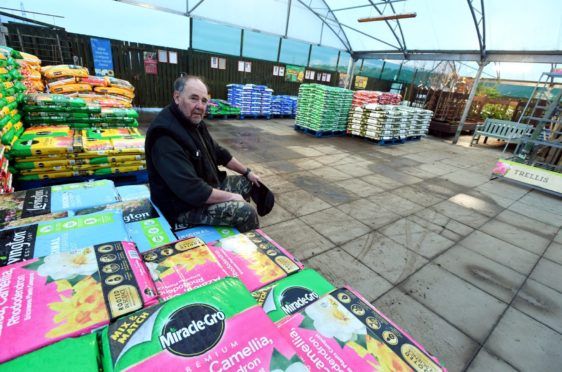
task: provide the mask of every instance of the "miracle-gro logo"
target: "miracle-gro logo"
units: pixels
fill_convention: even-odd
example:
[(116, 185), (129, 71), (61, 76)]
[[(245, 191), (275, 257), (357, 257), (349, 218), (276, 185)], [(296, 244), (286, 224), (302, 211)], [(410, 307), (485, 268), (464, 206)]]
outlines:
[(219, 342), (223, 335), (225, 326), (225, 317), (224, 313), (211, 306), (204, 304), (191, 304), (183, 307), (172, 313), (163, 329), (159, 339), (162, 348), (167, 350), (176, 355), (187, 357), (193, 357), (204, 353), (212, 348)]

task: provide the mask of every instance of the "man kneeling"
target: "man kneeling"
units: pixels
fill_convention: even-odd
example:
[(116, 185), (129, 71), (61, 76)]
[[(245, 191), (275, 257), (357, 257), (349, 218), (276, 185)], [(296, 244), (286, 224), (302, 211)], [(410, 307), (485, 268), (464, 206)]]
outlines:
[[(243, 232), (260, 227), (255, 208), (248, 203), (252, 185), (260, 186), (261, 178), (242, 164), (212, 138), (203, 119), (208, 101), (208, 90), (201, 78), (194, 76), (182, 76), (174, 82), (173, 102), (162, 110), (151, 123), (146, 136), (145, 151), (152, 200), (161, 211), (172, 226), (213, 225), (232, 226)], [(240, 174), (240, 176), (227, 176), (225, 172), (218, 169), (219, 164)]]

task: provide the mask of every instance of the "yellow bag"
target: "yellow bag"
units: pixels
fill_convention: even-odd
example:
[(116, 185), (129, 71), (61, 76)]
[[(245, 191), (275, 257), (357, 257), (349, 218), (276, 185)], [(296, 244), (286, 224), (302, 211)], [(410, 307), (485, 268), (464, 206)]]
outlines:
[(28, 53), (22, 52), (20, 52), (22, 59), (23, 60), (28, 63), (30, 64), (39, 65), (41, 64), (41, 60), (36, 56)]
[(64, 76), (85, 77), (89, 76), (89, 72), (87, 68), (81, 66), (71, 65), (57, 65), (55, 66), (46, 66), (41, 68), (42, 73), (46, 79), (51, 79)]
[(64, 94), (80, 92), (90, 92), (92, 88), (89, 84), (63, 84), (65, 85), (55, 86), (51, 88), (50, 89), (51, 93), (60, 94)]
[(98, 93), (114, 95), (118, 95), (126, 97), (132, 100), (135, 96), (133, 91), (128, 89), (121, 88), (115, 87), (97, 87), (93, 90)]

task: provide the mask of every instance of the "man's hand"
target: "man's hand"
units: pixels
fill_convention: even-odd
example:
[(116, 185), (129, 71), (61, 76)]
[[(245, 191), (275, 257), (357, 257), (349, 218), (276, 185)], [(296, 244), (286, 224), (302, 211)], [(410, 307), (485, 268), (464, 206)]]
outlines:
[(245, 201), (243, 197), (242, 196), (242, 195), (235, 193), (231, 193), (232, 195), (232, 199), (229, 201)]
[(261, 183), (261, 178), (256, 174), (252, 171), (247, 175), (247, 179), (254, 184), (259, 187)]

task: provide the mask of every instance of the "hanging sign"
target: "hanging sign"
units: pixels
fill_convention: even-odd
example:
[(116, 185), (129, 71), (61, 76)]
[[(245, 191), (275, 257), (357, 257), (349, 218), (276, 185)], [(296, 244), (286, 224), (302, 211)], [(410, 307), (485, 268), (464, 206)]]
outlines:
[(114, 76), (114, 74), (110, 41), (107, 39), (90, 38), (92, 51), (94, 62), (95, 76)]
[(305, 72), (305, 68), (300, 66), (286, 65), (285, 77), (285, 81), (298, 82), (303, 82), (304, 80)]
[(547, 190), (556, 192), (562, 194), (562, 174), (531, 166), (507, 160), (499, 159), (496, 164), (492, 172), (492, 175), (499, 176), (517, 181)]
[(356, 76), (355, 79), (355, 88), (358, 89), (365, 89), (367, 85), (368, 77), (360, 76)]
[(146, 52), (145, 50), (144, 55), (144, 63), (145, 73), (148, 74), (157, 75), (157, 57), (156, 52)]

